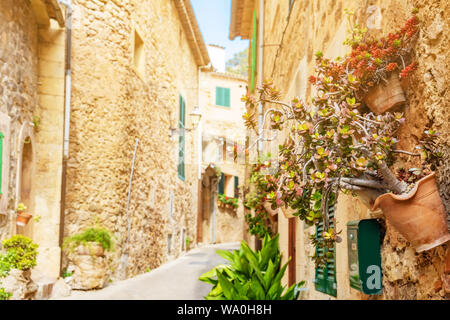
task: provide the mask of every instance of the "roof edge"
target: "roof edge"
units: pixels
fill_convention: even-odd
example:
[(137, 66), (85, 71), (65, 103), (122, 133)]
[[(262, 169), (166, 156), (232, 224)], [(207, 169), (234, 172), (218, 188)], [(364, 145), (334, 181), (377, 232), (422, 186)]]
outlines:
[(191, 4), (190, 0), (175, 0), (175, 5), (179, 14), (183, 27), (187, 33), (189, 42), (192, 50), (196, 59), (198, 66), (207, 66), (210, 62), (210, 58), (207, 49)]

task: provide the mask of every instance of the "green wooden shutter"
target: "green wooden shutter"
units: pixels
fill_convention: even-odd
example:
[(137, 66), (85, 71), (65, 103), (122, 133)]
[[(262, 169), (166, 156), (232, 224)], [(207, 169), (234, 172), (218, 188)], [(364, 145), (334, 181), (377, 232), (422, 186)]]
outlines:
[(180, 131), (179, 138), (179, 158), (177, 171), (178, 173), (178, 177), (183, 180), (185, 180), (185, 129), (184, 131), (185, 125), (185, 118), (186, 106), (185, 101), (181, 95), (179, 97), (179, 127)]
[[(328, 258), (324, 266), (316, 267), (315, 273), (315, 277), (314, 281), (316, 290), (330, 295), (336, 297), (337, 295), (336, 267), (336, 246), (328, 251), (332, 253), (332, 257)], [(334, 223), (335, 206), (331, 206), (329, 209), (329, 220), (328, 225), (326, 229), (335, 228)], [(321, 238), (324, 230), (324, 225), (323, 221), (317, 225), (316, 230), (316, 238)], [(320, 248), (316, 247), (316, 256), (322, 256), (327, 254), (327, 248)]]
[(222, 105), (223, 101), (222, 103), (222, 88), (220, 87), (216, 87), (216, 105)]
[(221, 173), (221, 175), (218, 185), (218, 194), (224, 194), (225, 190), (225, 177), (224, 173)]
[(238, 189), (239, 183), (239, 178), (238, 176), (234, 176), (234, 196), (236, 199), (239, 195), (239, 191)]
[(3, 150), (3, 143), (4, 135), (1, 131), (0, 134), (0, 194), (4, 194), (2, 192), (2, 168)]
[(253, 92), (255, 88), (256, 65), (257, 51), (257, 21), (256, 12), (254, 9), (253, 14), (253, 33), (251, 43), (251, 75), (250, 92)]
[(223, 88), (224, 96), (224, 102), (223, 106), (230, 107), (230, 88)]
[(216, 87), (216, 105), (221, 106), (230, 107), (230, 88)]

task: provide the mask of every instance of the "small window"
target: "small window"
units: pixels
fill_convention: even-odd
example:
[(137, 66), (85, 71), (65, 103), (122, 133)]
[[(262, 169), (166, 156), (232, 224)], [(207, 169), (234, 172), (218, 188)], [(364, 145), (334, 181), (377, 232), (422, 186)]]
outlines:
[(218, 194), (224, 194), (225, 190), (225, 177), (224, 173), (221, 173), (221, 174), (218, 185)]
[(134, 32), (134, 54), (133, 61), (136, 72), (142, 77), (145, 73), (145, 62), (144, 43), (142, 39), (142, 38), (136, 30)]
[(234, 176), (234, 196), (235, 198), (239, 197), (239, 178), (238, 176)]
[(230, 88), (216, 87), (216, 105), (220, 106), (229, 107), (230, 107)]
[(167, 237), (167, 248), (169, 256), (171, 254), (172, 244), (172, 234), (169, 234)]

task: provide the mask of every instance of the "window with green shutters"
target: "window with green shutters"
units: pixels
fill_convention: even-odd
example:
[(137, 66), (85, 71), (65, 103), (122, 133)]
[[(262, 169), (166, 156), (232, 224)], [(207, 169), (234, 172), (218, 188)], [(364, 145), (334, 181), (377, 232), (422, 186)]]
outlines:
[(221, 173), (221, 174), (218, 185), (218, 194), (224, 194), (225, 192), (225, 177), (224, 173)]
[[(316, 267), (315, 273), (315, 277), (314, 281), (316, 290), (327, 294), (336, 297), (337, 295), (336, 268), (336, 247), (329, 249), (329, 251), (325, 248), (320, 248), (316, 247), (316, 256), (323, 256), (330, 252), (331, 254), (324, 266), (320, 266)], [(335, 228), (334, 223), (335, 206), (331, 206), (329, 210), (329, 219), (328, 226), (326, 226), (326, 229)], [(320, 239), (324, 230), (324, 225), (323, 221), (317, 225), (316, 230), (316, 238)]]
[(216, 87), (216, 105), (221, 106), (230, 107), (230, 88)]
[(4, 194), (2, 192), (2, 177), (3, 177), (2, 173), (3, 155), (3, 143), (4, 135), (1, 131), (0, 134), (0, 194)]
[(179, 138), (179, 158), (177, 172), (178, 170), (178, 177), (183, 180), (185, 180), (185, 129), (184, 131), (185, 125), (185, 120), (186, 104), (184, 99), (180, 94), (179, 99), (179, 127), (180, 131)]
[(236, 199), (239, 195), (239, 188), (238, 190), (239, 182), (239, 178), (238, 176), (234, 176), (234, 196)]
[(250, 79), (251, 77), (250, 88), (250, 92), (253, 92), (255, 88), (256, 67), (257, 49), (257, 22), (256, 11), (253, 11), (253, 31), (251, 43), (251, 72)]

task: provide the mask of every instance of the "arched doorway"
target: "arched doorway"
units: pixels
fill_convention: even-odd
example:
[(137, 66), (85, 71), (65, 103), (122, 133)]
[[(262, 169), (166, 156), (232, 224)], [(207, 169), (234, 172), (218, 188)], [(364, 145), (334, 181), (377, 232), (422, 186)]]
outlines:
[[(26, 137), (23, 143), (23, 146), (21, 158), (20, 179), (20, 197), (19, 202), (24, 203), (27, 207), (26, 212), (33, 214), (34, 203), (31, 195), (32, 189), (32, 175), (33, 153), (33, 148), (32, 144), (31, 137)], [(17, 233), (25, 235), (33, 239), (33, 224), (31, 219), (30, 221), (26, 226), (22, 227), (18, 226), (17, 229)]]
[(15, 209), (22, 202), (27, 208), (24, 212), (32, 214), (33, 218), (31, 218), (26, 226), (20, 226), (15, 223), (15, 233), (24, 235), (33, 239), (34, 220), (33, 219), (36, 215), (34, 211), (35, 207), (35, 203), (33, 187), (34, 164), (35, 160), (35, 144), (33, 128), (29, 122), (25, 122), (20, 129), (18, 144), (16, 182), (16, 190)]

